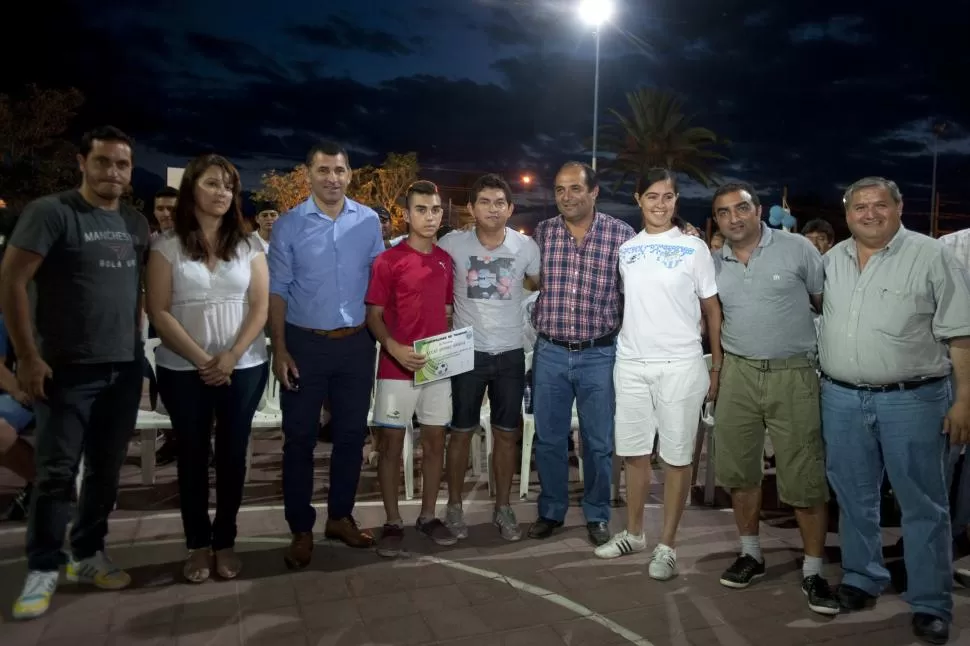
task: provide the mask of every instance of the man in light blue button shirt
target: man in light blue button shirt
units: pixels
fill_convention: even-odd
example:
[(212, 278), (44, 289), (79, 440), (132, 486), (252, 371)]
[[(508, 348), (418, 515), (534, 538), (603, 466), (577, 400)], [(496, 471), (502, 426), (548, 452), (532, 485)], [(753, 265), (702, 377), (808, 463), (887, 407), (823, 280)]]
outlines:
[(313, 147), (306, 157), (312, 192), (310, 198), (284, 215), (275, 225), (270, 245), (270, 318), (273, 346), (273, 370), (281, 384), (284, 441), (283, 454), (283, 482), (285, 515), (294, 538), (284, 560), (290, 568), (304, 568), (312, 557), (315, 511), (311, 504), (315, 447), (321, 408), (326, 398), (330, 403), (333, 444), (325, 535), (355, 547), (369, 547), (374, 538), (358, 528), (352, 514), (359, 477), (374, 375), (375, 343), (365, 325), (365, 298), (372, 261), (385, 249), (379, 217), (373, 210), (345, 197), (352, 175), (347, 152), (337, 144), (325, 142)]

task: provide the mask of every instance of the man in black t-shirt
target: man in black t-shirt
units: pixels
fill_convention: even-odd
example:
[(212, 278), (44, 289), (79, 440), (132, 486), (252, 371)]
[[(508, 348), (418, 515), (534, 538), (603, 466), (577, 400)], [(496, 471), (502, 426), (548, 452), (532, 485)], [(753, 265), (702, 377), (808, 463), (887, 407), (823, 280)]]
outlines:
[[(103, 589), (120, 589), (130, 584), (130, 577), (111, 563), (104, 553), (108, 517), (117, 497), (119, 474), (136, 421), (142, 386), (141, 281), (150, 231), (145, 217), (119, 200), (132, 175), (132, 141), (118, 129), (106, 126), (83, 135), (78, 161), (83, 178), (79, 189), (44, 197), (28, 205), (19, 219), (4, 256), (0, 292), (5, 321), (18, 358), (17, 375), (22, 387), (34, 402), (36, 417), (36, 481), (28, 521), (27, 543), (28, 577), (12, 614), (19, 619), (36, 617), (47, 611), (65, 558), (62, 549), (70, 512), (74, 481), (83, 450), (85, 471), (72, 530), (66, 572), (68, 581), (92, 584)], [(39, 343), (35, 343), (26, 286), (32, 279), (37, 285), (36, 327)]]

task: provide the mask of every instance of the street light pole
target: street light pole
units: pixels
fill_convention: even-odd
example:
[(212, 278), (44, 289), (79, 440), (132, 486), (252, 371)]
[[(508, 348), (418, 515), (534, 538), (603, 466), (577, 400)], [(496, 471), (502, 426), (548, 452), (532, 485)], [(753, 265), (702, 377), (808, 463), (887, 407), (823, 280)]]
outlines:
[(593, 127), (591, 166), (594, 172), (597, 168), (598, 136), (598, 111), (601, 37), (602, 27), (611, 17), (613, 13), (613, 0), (581, 0), (578, 7), (578, 12), (581, 20), (595, 28), (595, 61), (594, 84)]
[(600, 65), (600, 55), (601, 27), (597, 27), (595, 34), (595, 61), (594, 84), (593, 128), (591, 168), (595, 171), (597, 170), (597, 155), (598, 133), (598, 103), (599, 87)]

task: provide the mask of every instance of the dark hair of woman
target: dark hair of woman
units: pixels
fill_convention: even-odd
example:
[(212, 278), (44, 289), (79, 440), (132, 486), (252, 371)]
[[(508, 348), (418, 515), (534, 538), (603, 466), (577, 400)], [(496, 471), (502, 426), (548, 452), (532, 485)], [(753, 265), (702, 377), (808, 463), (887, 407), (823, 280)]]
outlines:
[(644, 192), (652, 185), (658, 182), (669, 181), (675, 194), (679, 194), (679, 189), (676, 177), (671, 171), (665, 168), (656, 167), (648, 169), (641, 178), (640, 186)]
[[(235, 256), (240, 242), (244, 240), (251, 245), (249, 238), (251, 228), (243, 215), (240, 201), (241, 185), (240, 175), (236, 167), (224, 157), (213, 154), (206, 154), (193, 159), (185, 169), (179, 188), (179, 194), (174, 217), (174, 230), (182, 245), (184, 252), (193, 260), (205, 262), (211, 254), (224, 261), (231, 261)], [(229, 176), (232, 186), (232, 200), (227, 211), (222, 217), (216, 240), (214, 249), (210, 249), (201, 230), (196, 214), (195, 189), (200, 177), (211, 167), (218, 167)]]

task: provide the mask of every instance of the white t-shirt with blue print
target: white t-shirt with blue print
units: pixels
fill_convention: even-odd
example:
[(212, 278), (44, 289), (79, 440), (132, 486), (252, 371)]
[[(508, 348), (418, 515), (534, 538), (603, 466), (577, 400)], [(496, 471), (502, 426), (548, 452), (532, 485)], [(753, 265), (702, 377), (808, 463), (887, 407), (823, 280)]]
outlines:
[(617, 359), (649, 361), (664, 361), (702, 357), (700, 300), (717, 295), (717, 289), (713, 259), (706, 244), (698, 238), (686, 235), (675, 227), (661, 234), (649, 234), (643, 231), (622, 245), (619, 252), (619, 267), (624, 293), (624, 313), (617, 346)]

